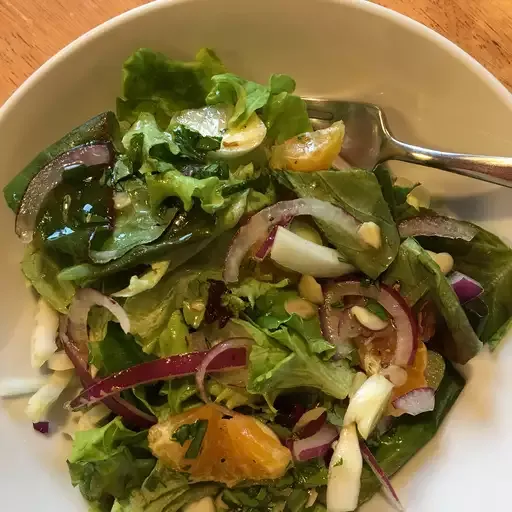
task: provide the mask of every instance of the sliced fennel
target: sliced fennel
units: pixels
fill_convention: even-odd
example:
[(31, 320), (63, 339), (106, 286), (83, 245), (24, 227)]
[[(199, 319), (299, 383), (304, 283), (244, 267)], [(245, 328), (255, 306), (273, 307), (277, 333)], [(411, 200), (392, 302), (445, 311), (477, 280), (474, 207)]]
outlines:
[(366, 440), (375, 427), (389, 403), (393, 387), (393, 384), (381, 375), (373, 375), (364, 382), (355, 393), (350, 400), (344, 419), (344, 425), (348, 425), (355, 422), (361, 436)]
[(74, 370), (67, 370), (65, 371), (58, 371), (53, 373), (45, 384), (31, 397), (25, 410), (25, 412), (29, 419), (34, 423), (44, 420), (50, 407), (59, 397), (69, 384), (74, 374)]
[(327, 488), (327, 510), (330, 512), (349, 512), (353, 511), (357, 508), (361, 483), (362, 463), (362, 457), (359, 445), (359, 441), (355, 425), (356, 424), (352, 423), (343, 427), (336, 445), (334, 451), (329, 467), (328, 483)]
[(40, 298), (38, 302), (38, 308), (35, 319), (36, 324), (31, 339), (31, 364), (33, 368), (39, 368), (48, 360), (53, 353), (57, 351), (56, 339), (59, 322), (59, 318), (58, 314), (44, 299)]
[(336, 277), (351, 273), (355, 271), (355, 267), (345, 261), (341, 254), (334, 249), (319, 245), (303, 238), (283, 227), (279, 226), (276, 233), (270, 256), (274, 261), (282, 266), (299, 273), (315, 277)]
[(21, 396), (35, 393), (39, 389), (46, 383), (48, 377), (42, 376), (36, 376), (38, 377), (22, 378), (5, 378), (0, 381), (0, 397), (3, 398)]
[(50, 370), (59, 371), (71, 370), (75, 368), (72, 362), (64, 351), (60, 351), (53, 354), (50, 357), (47, 365)]

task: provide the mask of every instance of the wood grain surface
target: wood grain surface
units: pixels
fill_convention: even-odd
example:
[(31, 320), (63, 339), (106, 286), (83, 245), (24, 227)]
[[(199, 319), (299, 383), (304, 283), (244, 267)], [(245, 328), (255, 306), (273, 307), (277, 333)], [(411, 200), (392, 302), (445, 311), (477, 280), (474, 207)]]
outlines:
[[(59, 50), (85, 32), (120, 13), (148, 2), (148, 0), (0, 0), (0, 104), (4, 102), (21, 83), (36, 69)], [(425, 24), (455, 42), (482, 63), (512, 90), (512, 0), (377, 0), (380, 4), (405, 14)]]

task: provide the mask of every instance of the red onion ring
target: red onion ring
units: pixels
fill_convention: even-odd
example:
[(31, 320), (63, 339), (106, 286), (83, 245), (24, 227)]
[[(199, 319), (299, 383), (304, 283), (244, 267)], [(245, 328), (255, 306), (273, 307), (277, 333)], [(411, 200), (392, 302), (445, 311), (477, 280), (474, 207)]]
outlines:
[(360, 440), (360, 447), (363, 458), (379, 481), (387, 498), (393, 503), (396, 509), (402, 512), (405, 511), (389, 479), (364, 441)]
[(76, 147), (61, 154), (44, 166), (30, 181), (24, 193), (16, 216), (15, 231), (19, 238), (25, 243), (30, 243), (33, 238), (33, 233), (39, 212), (47, 196), (55, 187), (61, 183), (66, 167), (78, 165), (90, 166), (109, 165), (115, 157), (111, 143), (97, 143)]
[(267, 238), (263, 243), (256, 253), (254, 257), (258, 262), (264, 260), (271, 250), (273, 246), (278, 227), (286, 227), (290, 225), (293, 219), (290, 217), (285, 219), (280, 223), (272, 228)]
[(209, 367), (218, 356), (229, 350), (244, 348), (253, 345), (253, 340), (249, 338), (231, 338), (216, 345), (209, 351), (200, 364), (197, 369), (197, 372), (195, 377), (196, 383), (201, 399), (206, 403), (210, 403), (211, 401), (208, 396), (205, 389), (204, 382), (207, 371), (212, 371)]
[(325, 301), (320, 313), (323, 318), (324, 334), (331, 343), (335, 344), (340, 341), (336, 336), (334, 327), (331, 321), (332, 313), (332, 305), (346, 296), (362, 296), (376, 300), (387, 312), (392, 317), (396, 331), (396, 346), (392, 363), (399, 366), (406, 366), (413, 363), (418, 345), (417, 335), (418, 331), (415, 317), (403, 298), (393, 289), (383, 284), (366, 286), (362, 285), (360, 281), (350, 280), (335, 282), (329, 281), (324, 288)]
[(414, 389), (403, 395), (394, 399), (392, 403), (394, 407), (401, 410), (410, 415), (415, 416), (422, 413), (434, 410), (435, 404), (435, 389), (428, 387)]
[(331, 448), (331, 444), (337, 439), (339, 434), (337, 429), (333, 425), (325, 424), (318, 432), (311, 436), (303, 439), (295, 440), (293, 443), (292, 452), (295, 459), (299, 461), (304, 461), (319, 457), (326, 455)]
[(361, 223), (341, 208), (335, 206), (328, 202), (312, 198), (301, 198), (288, 201), (282, 201), (264, 209), (252, 216), (248, 222), (240, 228), (233, 239), (226, 255), (223, 278), (225, 282), (229, 283), (238, 281), (240, 266), (245, 255), (255, 243), (262, 242), (266, 239), (271, 228), (295, 216), (308, 215), (315, 217), (329, 224), (342, 226), (356, 235)]
[[(67, 334), (68, 318), (61, 314), (59, 326), (59, 339), (66, 353), (72, 362), (79, 377), (84, 387), (89, 387), (93, 385), (97, 382), (88, 371), (88, 365), (87, 356), (80, 352), (69, 338)], [(128, 423), (142, 429), (147, 429), (156, 423), (156, 418), (140, 410), (135, 406), (121, 398), (117, 396), (113, 396), (104, 399), (103, 403), (115, 414), (122, 417)]]
[(87, 345), (89, 341), (88, 328), (87, 320), (90, 309), (96, 305), (104, 307), (109, 310), (112, 314), (119, 322), (121, 327), (126, 334), (130, 331), (130, 321), (125, 311), (116, 301), (94, 289), (88, 288), (77, 290), (69, 309), (69, 333), (78, 350), (85, 353), (88, 351)]
[(476, 228), (469, 223), (442, 216), (429, 215), (427, 216), (419, 216), (406, 219), (399, 223), (398, 227), (399, 233), (402, 238), (421, 236), (432, 236), (471, 241), (477, 233)]
[[(140, 385), (194, 374), (199, 371), (202, 363), (207, 358), (211, 351), (196, 352), (172, 356), (136, 365), (116, 373), (96, 382), (85, 390), (68, 404), (68, 409), (77, 410), (117, 394), (124, 390)], [(222, 357), (210, 362), (208, 372), (215, 372), (246, 367), (247, 352), (244, 348), (230, 348)]]

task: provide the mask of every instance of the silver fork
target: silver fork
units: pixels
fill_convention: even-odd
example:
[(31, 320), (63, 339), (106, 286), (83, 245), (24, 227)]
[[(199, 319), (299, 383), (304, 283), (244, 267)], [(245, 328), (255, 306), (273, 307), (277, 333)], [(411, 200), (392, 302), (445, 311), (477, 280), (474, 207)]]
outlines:
[(391, 160), (397, 160), (436, 168), (512, 188), (512, 157), (487, 156), (446, 152), (425, 148), (400, 141), (392, 135), (384, 112), (377, 105), (356, 102), (303, 98), (306, 103), (309, 116), (315, 129), (324, 128), (336, 120), (343, 120), (346, 128), (344, 143), (340, 155), (343, 159), (353, 166), (371, 170), (381, 163)]

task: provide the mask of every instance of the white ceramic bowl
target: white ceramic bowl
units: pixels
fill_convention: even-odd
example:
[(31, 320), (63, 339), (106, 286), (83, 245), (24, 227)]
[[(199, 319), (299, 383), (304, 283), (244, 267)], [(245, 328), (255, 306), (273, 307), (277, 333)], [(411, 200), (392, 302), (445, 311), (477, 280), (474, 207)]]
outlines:
[[(263, 81), (273, 72), (287, 73), (296, 78), (301, 94), (357, 99), (378, 103), (386, 110), (396, 135), (414, 143), (421, 143), (446, 149), (512, 156), (512, 98), (506, 89), (479, 64), (447, 40), (414, 21), (365, 1), (261, 0), (252, 2), (236, 0), (179, 0), (153, 3), (112, 20), (75, 41), (37, 71), (6, 103), (0, 113), (0, 166), (3, 185), (32, 159), (37, 152), (94, 114), (112, 107), (120, 87), (121, 62), (135, 49), (144, 45), (178, 58), (189, 58), (202, 46), (214, 47), (230, 69), (246, 77)], [(510, 461), (512, 452), (512, 344), (510, 338), (494, 355), (482, 354), (469, 366), (469, 383), (435, 440), (423, 449), (394, 480), (408, 512), (510, 510)], [(65, 462), (66, 444), (58, 434), (48, 439), (34, 432), (23, 414), (24, 400), (0, 406), (0, 510), (69, 512), (86, 510), (86, 506), (70, 484)], [(2, 232), (0, 282), (4, 291), (1, 300), (0, 376), (29, 375), (29, 340), (35, 304), (18, 268), (23, 246), (14, 235), (14, 217), (2, 202), (0, 217)], [(400, 166), (399, 173), (412, 173), (445, 199), (446, 206), (457, 214), (480, 223), (504, 237), (512, 238), (512, 191), (428, 169)], [(383, 499), (377, 498), (363, 509), (368, 512), (389, 510)]]

